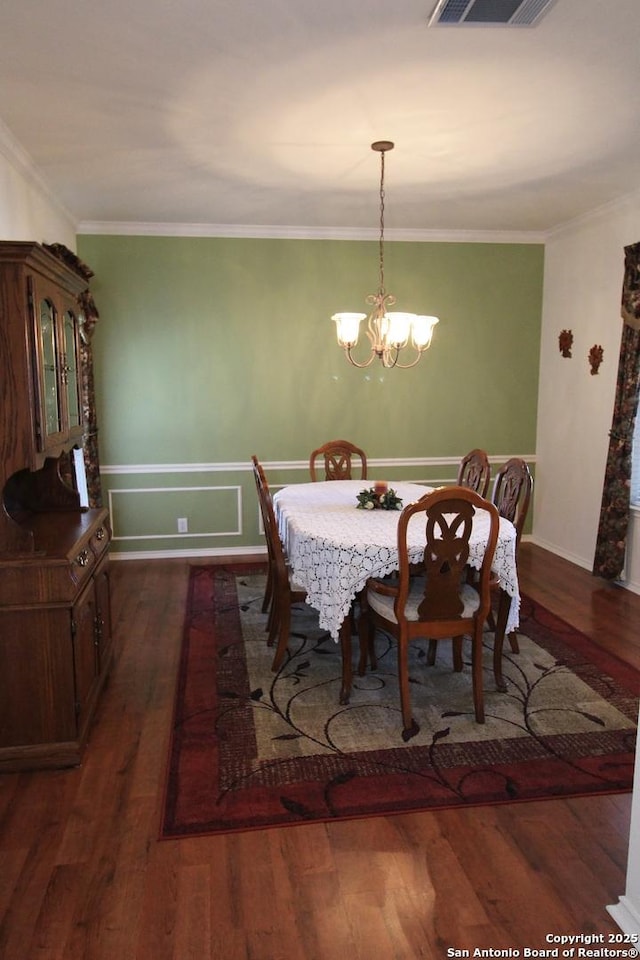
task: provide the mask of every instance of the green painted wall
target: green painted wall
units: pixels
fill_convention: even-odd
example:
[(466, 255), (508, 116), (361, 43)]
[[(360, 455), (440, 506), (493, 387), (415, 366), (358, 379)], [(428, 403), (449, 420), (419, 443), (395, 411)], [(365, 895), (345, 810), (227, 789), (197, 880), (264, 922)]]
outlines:
[[(415, 369), (384, 371), (378, 363), (363, 371), (349, 366), (337, 345), (331, 314), (339, 310), (366, 310), (365, 297), (377, 288), (378, 242), (352, 241), (85, 236), (78, 237), (78, 254), (95, 272), (92, 288), (101, 316), (94, 338), (101, 460), (104, 465), (247, 463), (254, 452), (264, 461), (306, 461), (312, 448), (333, 437), (346, 436), (366, 449), (369, 458), (458, 458), (473, 446), (483, 446), (491, 455), (534, 454), (544, 247), (537, 245), (392, 242), (385, 246), (386, 288), (397, 296), (397, 309), (439, 315), (432, 346)], [(224, 522), (218, 540), (126, 541), (129, 510), (122, 510), (120, 549), (201, 549), (261, 543), (252, 499), (242, 507), (242, 532), (226, 540)], [(148, 476), (105, 474), (105, 488), (151, 486)], [(234, 476), (216, 475), (215, 484), (238, 483), (251, 498), (252, 474), (240, 471)], [(176, 504), (173, 494), (153, 536), (173, 529)], [(152, 484), (185, 487), (185, 476), (164, 475)]]

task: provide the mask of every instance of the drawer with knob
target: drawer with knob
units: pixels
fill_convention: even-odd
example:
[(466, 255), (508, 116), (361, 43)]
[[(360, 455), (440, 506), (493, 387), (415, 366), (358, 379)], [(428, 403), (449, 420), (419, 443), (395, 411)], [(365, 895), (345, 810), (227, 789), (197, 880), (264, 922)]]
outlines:
[(111, 532), (107, 521), (98, 526), (91, 536), (90, 545), (94, 555), (98, 560), (105, 552), (109, 546), (111, 538)]
[(30, 520), (34, 536), (35, 549), (32, 553), (8, 558), (0, 558), (0, 605), (17, 606), (73, 602), (78, 593), (85, 585), (108, 550), (111, 538), (108, 514), (104, 508), (98, 508), (81, 513), (67, 512), (36, 516)]

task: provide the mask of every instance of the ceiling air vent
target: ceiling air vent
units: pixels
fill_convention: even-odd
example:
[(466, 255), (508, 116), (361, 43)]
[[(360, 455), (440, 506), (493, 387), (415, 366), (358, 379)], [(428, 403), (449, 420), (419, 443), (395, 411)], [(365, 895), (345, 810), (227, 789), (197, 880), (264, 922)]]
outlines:
[(489, 25), (512, 26), (533, 26), (552, 5), (556, 0), (439, 0), (428, 22), (428, 26), (485, 26)]

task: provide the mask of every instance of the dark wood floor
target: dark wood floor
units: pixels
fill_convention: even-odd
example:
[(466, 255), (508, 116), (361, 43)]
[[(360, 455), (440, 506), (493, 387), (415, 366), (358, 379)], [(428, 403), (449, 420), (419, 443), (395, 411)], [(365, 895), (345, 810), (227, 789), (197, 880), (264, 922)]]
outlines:
[[(401, 960), (452, 956), (448, 949), (549, 947), (545, 935), (617, 931), (605, 907), (624, 893), (631, 795), (540, 802), (387, 817), (326, 825), (311, 825), (176, 842), (156, 841), (187, 576), (186, 561), (129, 562), (112, 564), (114, 614), (119, 656), (101, 704), (83, 765), (71, 771), (0, 775), (0, 956), (5, 960), (210, 960), (343, 960)], [(604, 647), (640, 669), (640, 597), (605, 583), (540, 549), (524, 543), (520, 563), (522, 589), (592, 637)]]

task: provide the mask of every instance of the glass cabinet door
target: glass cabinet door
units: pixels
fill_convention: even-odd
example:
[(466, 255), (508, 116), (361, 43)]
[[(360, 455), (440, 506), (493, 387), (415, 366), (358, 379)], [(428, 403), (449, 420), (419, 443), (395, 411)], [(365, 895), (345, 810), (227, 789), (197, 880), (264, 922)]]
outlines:
[(58, 374), (56, 334), (56, 314), (55, 307), (48, 299), (40, 300), (38, 315), (38, 328), (41, 347), (42, 366), (43, 412), (44, 421), (43, 426), (45, 438), (60, 433), (62, 428), (62, 413)]
[(63, 381), (64, 381), (67, 403), (67, 413), (69, 429), (73, 430), (81, 425), (82, 416), (80, 396), (80, 387), (78, 371), (77, 340), (76, 336), (77, 326), (77, 319), (71, 310), (66, 310), (63, 319), (64, 341)]
[(82, 359), (80, 349), (80, 314), (78, 305), (73, 295), (57, 289), (54, 283), (42, 278), (34, 277), (29, 279), (28, 294), (34, 325), (33, 366), (37, 396), (37, 414), (35, 444), (37, 461), (49, 457), (57, 458), (64, 451), (82, 442), (84, 413), (83, 400)]

